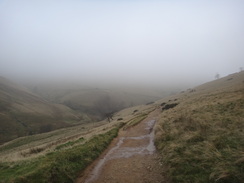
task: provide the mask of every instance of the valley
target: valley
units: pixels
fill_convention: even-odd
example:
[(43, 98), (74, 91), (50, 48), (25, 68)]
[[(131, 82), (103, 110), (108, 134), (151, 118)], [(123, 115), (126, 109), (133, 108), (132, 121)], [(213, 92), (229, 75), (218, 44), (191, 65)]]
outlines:
[(145, 93), (129, 91), (125, 89), (121, 91), (113, 89), (101, 89), (82, 86), (78, 86), (81, 84), (65, 85), (67, 84), (61, 85), (50, 84), (34, 86), (30, 85), (26, 87), (15, 83), (5, 78), (1, 77), (0, 82), (0, 144), (20, 137), (33, 135), (52, 131), (63, 128), (97, 122), (105, 119), (119, 111), (125, 108), (148, 103), (160, 99), (160, 96), (168, 95), (168, 92), (160, 94), (151, 93), (147, 95)]
[[(171, 183), (181, 182), (218, 183), (227, 182), (242, 183), (243, 178), (243, 158), (244, 138), (243, 134), (244, 128), (243, 122), (244, 116), (244, 72), (239, 72), (178, 93), (147, 104), (126, 108), (115, 113), (110, 121), (106, 119), (96, 122), (82, 123), (78, 125), (45, 133), (18, 138), (0, 146), (0, 182), (109, 182), (146, 182), (166, 182)], [(153, 140), (155, 145), (148, 149)], [(91, 178), (93, 174), (97, 178)]]
[(244, 43), (244, 0), (206, 0), (202, 1), (184, 0), (142, 0), (110, 0), (36, 1), (0, 0), (0, 183), (244, 183)]

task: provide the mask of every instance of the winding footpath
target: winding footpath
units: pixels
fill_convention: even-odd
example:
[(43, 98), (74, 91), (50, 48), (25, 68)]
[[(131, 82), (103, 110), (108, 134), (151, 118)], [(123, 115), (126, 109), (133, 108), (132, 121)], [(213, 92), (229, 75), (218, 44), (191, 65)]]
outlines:
[(154, 144), (154, 133), (153, 128), (156, 122), (158, 114), (158, 110), (155, 110), (144, 120), (136, 126), (130, 128), (125, 131), (121, 130), (117, 138), (113, 140), (108, 149), (101, 155), (99, 159), (94, 162), (78, 179), (76, 183), (166, 183), (159, 157), (156, 151)]

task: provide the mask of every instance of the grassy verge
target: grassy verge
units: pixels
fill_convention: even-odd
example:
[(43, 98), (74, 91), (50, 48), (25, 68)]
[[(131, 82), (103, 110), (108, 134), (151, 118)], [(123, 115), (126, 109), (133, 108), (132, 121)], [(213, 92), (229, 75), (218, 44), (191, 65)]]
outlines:
[(126, 124), (123, 129), (124, 130), (128, 129), (128, 128), (136, 125), (146, 118), (148, 115), (149, 114), (144, 114), (144, 113), (132, 119), (128, 122)]
[[(173, 183), (192, 183), (243, 183), (244, 177), (244, 125), (243, 121), (244, 117), (244, 100), (241, 94), (236, 96), (227, 95), (220, 96), (218, 95), (199, 98), (180, 106), (174, 110), (163, 112), (156, 133), (156, 145), (159, 150), (160, 151), (163, 163), (167, 166), (167, 172)], [(225, 96), (226, 100), (222, 100)]]
[(122, 125), (122, 123), (115, 128), (103, 134), (95, 136), (90, 140), (83, 144), (78, 146), (74, 146), (73, 148), (60, 150), (46, 155), (46, 156), (35, 159), (31, 161), (26, 161), (10, 164), (12, 163), (0, 163), (0, 183), (6, 182), (23, 183), (46, 183), (50, 182), (55, 183), (66, 182), (64, 183), (74, 182), (80, 172), (83, 170), (103, 152), (114, 138), (117, 136), (119, 129)]

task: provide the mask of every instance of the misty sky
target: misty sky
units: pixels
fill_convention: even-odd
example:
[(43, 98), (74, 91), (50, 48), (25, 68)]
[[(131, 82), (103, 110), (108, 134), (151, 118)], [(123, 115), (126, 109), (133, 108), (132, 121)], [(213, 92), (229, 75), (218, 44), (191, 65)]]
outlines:
[(214, 79), (215, 74), (218, 73), (223, 76), (239, 71), (239, 67), (244, 67), (244, 0), (238, 0), (120, 0), (0, 0), (0, 75), (11, 78), (27, 78), (38, 79), (42, 78), (63, 79), (78, 79), (82, 81), (88, 80), (94, 82), (111, 81), (117, 83), (133, 83), (146, 84), (150, 83), (162, 85), (171, 82), (175, 84), (189, 83), (198, 84)]

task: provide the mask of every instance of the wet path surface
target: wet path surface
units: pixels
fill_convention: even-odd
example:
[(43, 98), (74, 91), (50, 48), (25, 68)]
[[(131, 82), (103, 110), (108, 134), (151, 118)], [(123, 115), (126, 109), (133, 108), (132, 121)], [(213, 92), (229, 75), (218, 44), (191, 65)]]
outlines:
[(123, 182), (132, 183), (144, 183), (155, 182), (153, 183), (165, 182), (162, 173), (163, 172), (161, 167), (159, 161), (154, 144), (154, 133), (153, 128), (157, 120), (148, 118), (136, 126), (129, 129), (125, 131), (121, 131), (119, 135), (110, 146), (107, 151), (107, 152), (102, 155), (99, 160), (92, 165), (87, 171), (84, 176), (76, 181), (79, 183), (125, 183)]

